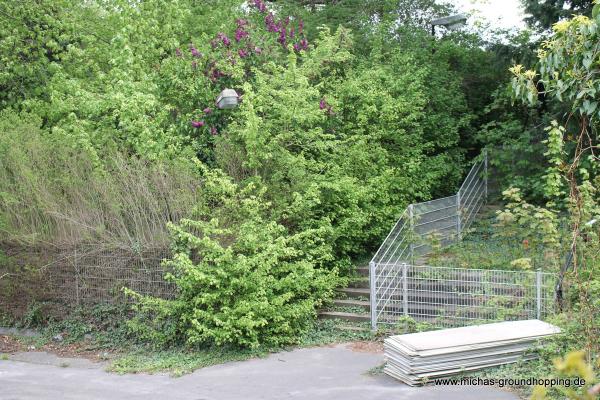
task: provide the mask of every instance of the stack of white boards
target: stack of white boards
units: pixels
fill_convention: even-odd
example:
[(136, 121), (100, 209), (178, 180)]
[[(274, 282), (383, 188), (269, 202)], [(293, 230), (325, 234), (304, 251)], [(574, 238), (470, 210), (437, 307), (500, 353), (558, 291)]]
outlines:
[(542, 339), (561, 332), (559, 328), (539, 320), (525, 320), (504, 322), (392, 336), (384, 340), (384, 352), (386, 360), (385, 373), (412, 386), (423, 384), (434, 379), (499, 365), (536, 358), (538, 356), (531, 349)]

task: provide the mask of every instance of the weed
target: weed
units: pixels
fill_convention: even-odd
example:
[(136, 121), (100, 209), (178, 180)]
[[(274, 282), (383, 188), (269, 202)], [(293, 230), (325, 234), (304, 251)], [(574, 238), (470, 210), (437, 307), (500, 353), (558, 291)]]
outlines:
[(373, 376), (382, 375), (384, 371), (385, 365), (385, 363), (383, 363), (370, 369), (365, 373), (368, 375)]
[(135, 349), (123, 356), (118, 358), (108, 366), (107, 370), (121, 374), (142, 372), (151, 373), (170, 371), (172, 376), (180, 376), (184, 374), (190, 373), (197, 369), (233, 361), (241, 361), (256, 357), (260, 357), (264, 356), (269, 352), (262, 350), (244, 350), (237, 348), (217, 347), (195, 348), (175, 348), (167, 350), (157, 351), (151, 351), (151, 349), (143, 347)]
[(365, 328), (365, 330), (358, 330), (344, 329), (347, 323), (339, 320), (317, 320), (311, 329), (300, 338), (300, 346), (315, 346), (334, 343), (339, 343), (352, 341), (373, 340), (375, 338), (368, 323), (364, 324), (354, 324), (353, 327), (360, 328)]

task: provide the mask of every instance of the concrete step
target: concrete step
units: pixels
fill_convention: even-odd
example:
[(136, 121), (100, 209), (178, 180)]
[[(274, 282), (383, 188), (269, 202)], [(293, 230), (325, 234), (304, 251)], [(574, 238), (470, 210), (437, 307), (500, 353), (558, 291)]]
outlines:
[(481, 207), (481, 210), (488, 211), (493, 211), (500, 210), (504, 208), (504, 205), (498, 204), (486, 204)]
[[(406, 285), (410, 295), (414, 294), (435, 293), (449, 294), (455, 296), (463, 296), (468, 295), (476, 297), (479, 296), (508, 296), (518, 298), (524, 297), (527, 294), (525, 289), (519, 286), (496, 283), (461, 282), (445, 281), (430, 281), (409, 278)], [(396, 281), (390, 279), (388, 283), (391, 287), (393, 292), (402, 292), (402, 282), (400, 278)]]
[(320, 311), (319, 314), (319, 318), (324, 319), (339, 319), (352, 322), (367, 322), (371, 320), (369, 314), (361, 314), (344, 312), (332, 311)]
[[(412, 316), (430, 317), (433, 318), (441, 316), (453, 316), (472, 319), (489, 319), (494, 318), (497, 314), (498, 309), (479, 305), (461, 304), (438, 304), (416, 303), (408, 303), (407, 312)], [(402, 302), (398, 302), (387, 304), (385, 309), (381, 311), (381, 315), (391, 316), (403, 314), (403, 306)], [(526, 311), (514, 311), (512, 315), (523, 318), (531, 314)]]
[(370, 311), (370, 304), (368, 301), (364, 301), (352, 299), (337, 299), (333, 301), (334, 305), (338, 307), (359, 307), (366, 311)]
[[(477, 302), (480, 296), (468, 294), (437, 293), (433, 293), (426, 291), (409, 291), (408, 297), (409, 302), (425, 304), (435, 307), (446, 305), (471, 306), (475, 308), (481, 305)], [(400, 308), (403, 300), (401, 291), (391, 292), (387, 294), (390, 298), (389, 304), (398, 304)], [(503, 303), (504, 308), (510, 305), (517, 306), (520, 299), (518, 298), (507, 298)], [(492, 301), (489, 297), (487, 300)]]
[(338, 289), (338, 292), (344, 294), (349, 298), (355, 298), (362, 297), (369, 298), (370, 296), (370, 290), (367, 288), (344, 288), (342, 289)]
[(369, 288), (369, 278), (367, 277), (361, 277), (357, 278), (354, 278), (349, 281), (348, 286), (352, 288)]

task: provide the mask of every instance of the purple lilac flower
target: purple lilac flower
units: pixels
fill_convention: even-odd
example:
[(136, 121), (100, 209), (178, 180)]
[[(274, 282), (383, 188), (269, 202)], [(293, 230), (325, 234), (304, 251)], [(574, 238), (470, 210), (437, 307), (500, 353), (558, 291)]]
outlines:
[(209, 107), (205, 108), (205, 110), (204, 108), (203, 113), (207, 115), (212, 113), (212, 109)]
[(190, 122), (193, 128), (199, 128), (205, 125), (205, 122), (203, 121), (195, 121), (194, 120), (190, 121)]
[(226, 46), (229, 47), (231, 43), (230, 39), (224, 33), (220, 32), (219, 34), (218, 32), (218, 38), (221, 39), (222, 43)]
[(241, 28), (247, 25), (248, 25), (248, 21), (244, 19), (236, 19), (236, 23), (239, 28)]
[(177, 56), (180, 57), (184, 56), (183, 55), (183, 54), (180, 48), (176, 48), (176, 52), (175, 50)]
[(193, 46), (191, 46), (190, 49), (192, 56), (197, 57), (201, 57), (201, 53)]
[(304, 38), (299, 42), (295, 43), (293, 47), (295, 51), (299, 52), (302, 50), (308, 50), (308, 42)]
[(255, 45), (254, 51), (256, 54), (260, 54), (262, 53), (262, 49), (260, 47), (256, 46)]
[(218, 134), (218, 132), (216, 128), (215, 127), (211, 127), (210, 130), (210, 134), (214, 136)]
[(268, 13), (270, 14), (266, 15), (264, 21), (268, 31), (273, 32), (275, 31), (275, 28), (274, 17), (272, 13)]
[(220, 78), (221, 77), (225, 75), (220, 71), (221, 70), (215, 69), (212, 72), (211, 76), (211, 80), (215, 81), (215, 80)]
[(286, 44), (286, 30), (287, 29), (283, 28), (280, 33), (278, 40), (282, 45), (283, 46), (287, 45)]
[(294, 38), (295, 34), (295, 28), (292, 26), (290, 29), (290, 30), (289, 34), (290, 38)]
[(327, 106), (327, 104), (325, 98), (322, 98), (319, 103), (319, 108), (322, 110), (326, 108)]
[(249, 33), (241, 28), (239, 28), (236, 30), (235, 37), (236, 42), (238, 42), (249, 35)]
[(303, 32), (304, 24), (303, 20), (301, 19), (300, 18), (298, 25), (298, 33), (302, 33)]
[(239, 49), (238, 52), (238, 56), (239, 54), (240, 58), (244, 58), (248, 56), (248, 51), (244, 49)]
[(267, 9), (265, 3), (261, 0), (256, 0), (254, 1), (254, 5), (258, 10), (258, 11), (262, 13), (266, 12)]

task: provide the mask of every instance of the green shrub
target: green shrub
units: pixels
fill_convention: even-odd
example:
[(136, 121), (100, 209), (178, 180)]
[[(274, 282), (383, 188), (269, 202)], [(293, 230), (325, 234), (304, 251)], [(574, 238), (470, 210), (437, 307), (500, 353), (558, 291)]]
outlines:
[(244, 347), (274, 346), (297, 342), (301, 334), (307, 330), (315, 316), (315, 308), (332, 295), (334, 288), (341, 283), (337, 276), (337, 272), (315, 267), (321, 257), (331, 251), (324, 239), (326, 230), (315, 230), (289, 235), (283, 226), (264, 217), (269, 205), (262, 198), (262, 193), (251, 186), (241, 189), (219, 173), (206, 171), (204, 201), (198, 205), (195, 219), (184, 219), (177, 225), (172, 225), (176, 255), (165, 263), (172, 271), (167, 277), (177, 285), (178, 292), (176, 300), (164, 300), (138, 296), (137, 315), (130, 323), (132, 331), (159, 345), (169, 344), (174, 340), (184, 340), (189, 344), (232, 344)]

